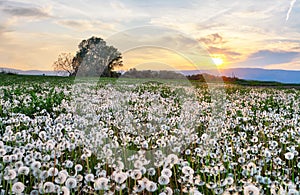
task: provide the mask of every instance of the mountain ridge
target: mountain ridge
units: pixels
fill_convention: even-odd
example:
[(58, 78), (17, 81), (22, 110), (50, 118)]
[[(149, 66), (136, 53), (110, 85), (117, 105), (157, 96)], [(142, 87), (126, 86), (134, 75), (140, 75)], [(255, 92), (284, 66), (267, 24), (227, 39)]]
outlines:
[(216, 75), (216, 72), (219, 76), (236, 77), (242, 79), (248, 80), (269, 81), (274, 81), (284, 83), (300, 83), (300, 70), (287, 70), (273, 69), (251, 68), (230, 68), (226, 69), (221, 69), (217, 71), (215, 70), (207, 70), (185, 71), (178, 71), (185, 75), (199, 74), (204, 73)]

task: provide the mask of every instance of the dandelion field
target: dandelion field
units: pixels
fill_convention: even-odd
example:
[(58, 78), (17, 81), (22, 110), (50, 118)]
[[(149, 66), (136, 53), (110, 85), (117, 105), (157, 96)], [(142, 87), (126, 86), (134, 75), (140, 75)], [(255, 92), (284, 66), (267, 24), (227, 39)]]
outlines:
[(158, 81), (146, 81), (105, 79), (95, 82), (75, 81), (69, 78), (32, 77), (9, 75), (0, 75), (0, 194), (181, 194), (299, 194), (300, 181), (299, 176), (300, 164), (299, 160), (300, 128), (300, 91), (296, 89), (284, 89), (244, 87), (230, 84), (216, 84), (212, 85), (195, 83), (191, 84), (179, 81), (166, 82)]

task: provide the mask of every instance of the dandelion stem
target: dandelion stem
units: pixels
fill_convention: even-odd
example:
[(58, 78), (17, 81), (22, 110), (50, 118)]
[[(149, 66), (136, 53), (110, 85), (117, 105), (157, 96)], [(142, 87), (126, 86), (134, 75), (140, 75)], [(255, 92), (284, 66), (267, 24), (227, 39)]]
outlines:
[(89, 162), (87, 157), (86, 159), (87, 167), (88, 173), (90, 173)]
[(177, 177), (176, 172), (176, 168), (174, 164), (173, 168), (174, 172), (174, 176), (175, 178), (174, 177), (176, 189), (178, 189)]
[(12, 180), (10, 180), (10, 195), (12, 195)]

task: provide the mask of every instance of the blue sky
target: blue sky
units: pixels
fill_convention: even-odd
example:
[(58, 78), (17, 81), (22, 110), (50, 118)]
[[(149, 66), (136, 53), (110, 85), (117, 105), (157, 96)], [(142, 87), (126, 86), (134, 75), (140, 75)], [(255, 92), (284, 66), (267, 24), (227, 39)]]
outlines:
[[(300, 70), (300, 19), (300, 1), (282, 0), (267, 0), (263, 1), (253, 0), (234, 1), (224, 0), (212, 0), (190, 1), (177, 0), (153, 1), (125, 0), (121, 1), (83, 0), (66, 1), (58, 0), (48, 1), (44, 0), (26, 1), (12, 1), (0, 0), (0, 67), (17, 68), (27, 70), (32, 69), (51, 70), (53, 63), (61, 52), (70, 52), (74, 54), (77, 50), (77, 46), (81, 40), (86, 39), (94, 35), (107, 39), (118, 32), (146, 25), (157, 25), (184, 33), (188, 38), (196, 41), (215, 58), (221, 58), (224, 62), (221, 67), (227, 68), (236, 67), (256, 67), (271, 69), (285, 69)], [(129, 64), (142, 63), (140, 59), (144, 59), (150, 56), (154, 59), (157, 54), (157, 59), (161, 60), (161, 51), (146, 52), (144, 50), (139, 53), (125, 55)], [(176, 58), (170, 54), (165, 54), (169, 59), (172, 64)], [(183, 60), (180, 69), (189, 69), (188, 65), (183, 65)], [(183, 39), (178, 39), (177, 42), (185, 43)], [(291, 8), (288, 20), (287, 19), (287, 12)]]

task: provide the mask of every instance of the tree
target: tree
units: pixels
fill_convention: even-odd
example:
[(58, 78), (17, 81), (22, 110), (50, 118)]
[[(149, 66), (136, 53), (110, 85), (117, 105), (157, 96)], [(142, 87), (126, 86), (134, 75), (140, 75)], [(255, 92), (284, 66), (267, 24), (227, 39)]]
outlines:
[(71, 76), (74, 75), (75, 71), (75, 66), (74, 68), (73, 63), (74, 57), (69, 53), (63, 53), (59, 55), (57, 61), (54, 62), (53, 66), (55, 71), (60, 71), (69, 72), (67, 73)]
[(87, 40), (83, 40), (78, 46), (79, 50), (74, 58), (72, 62), (74, 69), (74, 73), (83, 76), (106, 76), (110, 77), (117, 74), (112, 73), (114, 68), (118, 66), (122, 66), (122, 57), (120, 52), (116, 48), (112, 46), (108, 46), (104, 40), (100, 38), (93, 36)]

